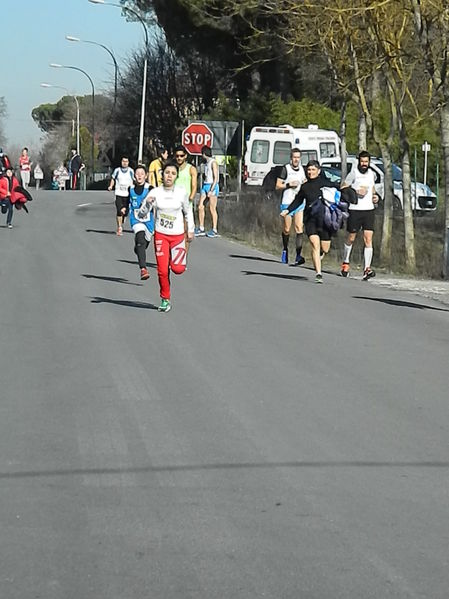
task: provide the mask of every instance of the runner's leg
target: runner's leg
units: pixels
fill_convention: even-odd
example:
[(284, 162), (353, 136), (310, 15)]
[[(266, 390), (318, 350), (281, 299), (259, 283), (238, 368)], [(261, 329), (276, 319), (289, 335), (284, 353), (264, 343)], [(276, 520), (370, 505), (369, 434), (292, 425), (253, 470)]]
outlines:
[(170, 294), (169, 263), (170, 261), (170, 245), (167, 237), (160, 233), (156, 232), (154, 238), (158, 277), (160, 288), (160, 298), (170, 300)]

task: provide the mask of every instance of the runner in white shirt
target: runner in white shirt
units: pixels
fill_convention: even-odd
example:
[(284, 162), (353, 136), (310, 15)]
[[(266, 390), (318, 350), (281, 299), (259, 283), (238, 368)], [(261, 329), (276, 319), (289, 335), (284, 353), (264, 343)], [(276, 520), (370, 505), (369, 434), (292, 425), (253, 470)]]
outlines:
[[(298, 193), (301, 186), (306, 180), (305, 172), (301, 164), (301, 151), (297, 148), (291, 149), (291, 156), (290, 163), (284, 166), (276, 182), (276, 190), (282, 190), (281, 207), (280, 205), (281, 212), (287, 209)], [(305, 261), (301, 254), (303, 242), (303, 218), (305, 203), (303, 203), (293, 212), (283, 217), (284, 221), (282, 235), (283, 249), (281, 259), (281, 263), (288, 264), (288, 246), (292, 221), (294, 221), (296, 236), (296, 252), (295, 265), (302, 265)]]
[(191, 241), (194, 236), (194, 223), (192, 205), (186, 191), (182, 188), (174, 186), (178, 173), (178, 166), (176, 162), (168, 161), (163, 168), (163, 185), (151, 190), (146, 201), (147, 209), (152, 208), (155, 214), (155, 231), (154, 238), (161, 302), (158, 311), (168, 312), (171, 308), (170, 270), (175, 274), (182, 274), (186, 267), (186, 240), (184, 220), (187, 219), (187, 238)]
[(110, 183), (107, 190), (112, 191), (115, 187), (116, 223), (117, 221), (117, 236), (123, 236), (123, 224), (125, 219), (128, 214), (129, 206), (129, 190), (134, 182), (134, 173), (133, 169), (129, 167), (129, 159), (124, 156), (121, 160), (121, 167), (117, 167), (112, 174)]
[(375, 271), (371, 269), (371, 265), (373, 254), (372, 240), (374, 229), (374, 223), (375, 205), (378, 201), (375, 189), (375, 178), (374, 173), (370, 168), (370, 154), (366, 151), (361, 151), (358, 157), (358, 164), (356, 168), (351, 170), (341, 188), (347, 187), (351, 187), (356, 191), (357, 197), (357, 204), (349, 204), (349, 217), (347, 221), (347, 236), (344, 246), (343, 261), (341, 267), (341, 274), (344, 278), (349, 276), (351, 250), (359, 230), (363, 230), (364, 246), (364, 273), (362, 278), (366, 281), (375, 276)]

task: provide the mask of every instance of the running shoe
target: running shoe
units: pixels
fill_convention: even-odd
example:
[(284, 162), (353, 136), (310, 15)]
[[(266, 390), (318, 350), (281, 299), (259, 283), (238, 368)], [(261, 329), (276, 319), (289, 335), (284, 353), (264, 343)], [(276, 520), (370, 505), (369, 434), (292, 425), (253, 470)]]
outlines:
[(116, 236), (121, 236), (123, 235), (123, 231), (122, 227), (118, 227), (117, 230), (116, 234), (118, 235)]
[(341, 270), (340, 272), (341, 276), (347, 278), (349, 275), (350, 266), (349, 263), (345, 262), (343, 262), (341, 266)]
[(281, 258), (281, 262), (284, 264), (288, 264), (288, 250), (283, 250), (282, 253)]
[(171, 310), (171, 304), (169, 300), (165, 299), (161, 299), (161, 303), (159, 307), (158, 306), (158, 311), (163, 312), (167, 312)]
[(199, 237), (206, 236), (206, 234), (205, 230), (198, 227), (194, 229), (194, 233), (195, 237)]
[(296, 256), (295, 262), (295, 266), (303, 265), (305, 263), (305, 259), (301, 254), (297, 253)]
[(12, 229), (13, 228), (12, 224), (8, 223), (10, 224), (7, 225), (8, 229)]
[(376, 274), (375, 271), (370, 268), (366, 268), (364, 271), (364, 273), (362, 279), (363, 281), (367, 281), (371, 278), (375, 277)]
[(216, 231), (212, 229), (206, 233), (206, 236), (209, 238), (216, 238), (220, 237), (220, 236), (217, 231)]
[(143, 267), (145, 268), (141, 268), (140, 275), (141, 280), (146, 280), (150, 278), (150, 275), (147, 269), (147, 268)]
[(323, 277), (321, 273), (317, 273), (315, 279), (315, 283), (319, 283), (319, 284), (323, 283)]

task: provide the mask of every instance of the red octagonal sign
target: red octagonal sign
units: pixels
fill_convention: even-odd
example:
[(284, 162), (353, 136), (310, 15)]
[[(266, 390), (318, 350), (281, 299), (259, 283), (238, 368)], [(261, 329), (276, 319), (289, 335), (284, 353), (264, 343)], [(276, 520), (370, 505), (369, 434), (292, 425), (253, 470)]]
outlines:
[(213, 134), (207, 125), (200, 123), (191, 123), (182, 131), (182, 144), (191, 155), (201, 155), (201, 150), (203, 146), (212, 147), (213, 138)]

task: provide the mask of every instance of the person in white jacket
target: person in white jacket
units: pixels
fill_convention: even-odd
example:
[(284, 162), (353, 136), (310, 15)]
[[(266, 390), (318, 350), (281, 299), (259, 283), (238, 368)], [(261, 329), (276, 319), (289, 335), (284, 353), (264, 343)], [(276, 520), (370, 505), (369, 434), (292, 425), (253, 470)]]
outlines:
[(157, 268), (160, 290), (161, 303), (158, 310), (162, 312), (168, 312), (171, 308), (170, 272), (180, 275), (186, 270), (186, 239), (184, 221), (187, 220), (187, 238), (190, 242), (194, 236), (194, 223), (192, 207), (187, 193), (183, 188), (175, 187), (175, 182), (178, 175), (178, 165), (171, 161), (165, 164), (163, 168), (163, 185), (152, 189), (148, 195), (143, 211), (153, 209), (155, 217), (155, 228), (154, 239)]

